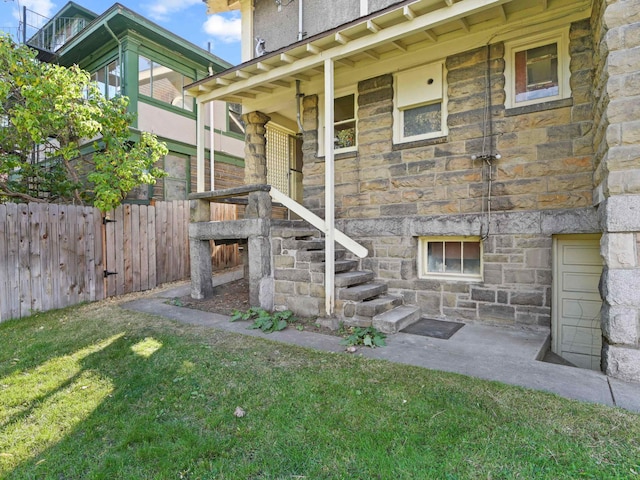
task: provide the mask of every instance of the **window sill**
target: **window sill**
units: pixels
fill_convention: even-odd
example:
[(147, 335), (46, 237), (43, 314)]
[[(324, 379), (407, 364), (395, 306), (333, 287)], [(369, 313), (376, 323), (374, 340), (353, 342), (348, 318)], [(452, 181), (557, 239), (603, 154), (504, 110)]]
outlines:
[(442, 136), (440, 137), (413, 141), (401, 143), (394, 143), (392, 147), (392, 151), (397, 151), (402, 150), (422, 147), (440, 144), (446, 143), (449, 137), (445, 136)]
[(533, 104), (519, 107), (514, 107), (505, 109), (505, 115), (506, 117), (537, 112), (541, 111), (561, 108), (568, 107), (573, 105), (573, 98), (567, 98), (565, 99), (561, 99)]
[(452, 275), (440, 274), (430, 274), (426, 275), (419, 276), (419, 280), (432, 280), (452, 282), (473, 283), (479, 283), (483, 282), (483, 278), (480, 276), (467, 276), (459, 275), (459, 276), (451, 274)]
[[(344, 152), (334, 154), (334, 160), (339, 160), (352, 158), (356, 158), (358, 155), (357, 149), (352, 151)], [(325, 160), (325, 156), (324, 155), (315, 157), (319, 160), (323, 161)]]

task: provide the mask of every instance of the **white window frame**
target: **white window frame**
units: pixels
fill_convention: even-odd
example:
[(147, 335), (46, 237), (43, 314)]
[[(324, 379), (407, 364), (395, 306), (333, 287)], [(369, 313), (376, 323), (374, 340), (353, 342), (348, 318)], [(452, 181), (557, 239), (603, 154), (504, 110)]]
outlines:
[[(505, 91), (506, 95), (505, 104), (506, 109), (542, 103), (571, 97), (570, 78), (569, 33), (569, 28), (562, 29), (505, 43)], [(515, 67), (516, 69), (515, 55), (519, 52), (550, 44), (557, 43), (558, 65), (558, 95), (550, 96), (534, 99), (524, 101), (516, 102), (516, 91), (515, 86), (516, 76)]]
[[(355, 143), (352, 147), (338, 148), (334, 148), (334, 152), (335, 154), (358, 151), (358, 134), (359, 130), (358, 107), (358, 94), (356, 85), (351, 87), (338, 90), (334, 93), (334, 100), (343, 97), (353, 94), (354, 96), (354, 108), (355, 130)], [(324, 108), (324, 94), (318, 96), (319, 108), (318, 122), (319, 127), (318, 138), (318, 156), (324, 156), (325, 121)]]
[[(394, 99), (393, 118), (394, 122), (393, 133), (393, 138), (394, 144), (398, 144), (441, 137), (448, 135), (447, 118), (447, 87), (446, 76), (447, 72), (443, 61), (436, 62), (407, 70), (394, 74)], [(398, 76), (404, 73), (410, 73), (416, 70), (424, 69), (428, 71), (429, 68), (441, 68), (441, 86), (442, 88), (440, 97), (441, 111), (441, 129), (438, 131), (418, 135), (408, 136), (404, 136), (404, 111), (420, 107), (439, 103), (436, 101), (430, 100), (426, 100), (416, 97), (415, 102), (401, 107), (398, 106), (399, 90), (399, 85)]]
[[(484, 261), (483, 260), (483, 243), (480, 237), (474, 236), (437, 236), (433, 237), (419, 237), (417, 261), (418, 265), (418, 277), (422, 279), (435, 279), (477, 282), (483, 280)], [(448, 272), (430, 272), (427, 270), (428, 266), (428, 243), (441, 243), (446, 242), (478, 243), (480, 252), (480, 270), (479, 274), (450, 273)], [(464, 259), (461, 256), (461, 261)]]

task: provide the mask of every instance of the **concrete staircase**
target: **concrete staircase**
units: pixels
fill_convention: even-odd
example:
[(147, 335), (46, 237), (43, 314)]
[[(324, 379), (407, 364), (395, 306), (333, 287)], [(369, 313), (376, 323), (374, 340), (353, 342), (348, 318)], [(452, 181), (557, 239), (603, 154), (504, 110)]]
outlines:
[[(402, 296), (389, 294), (386, 283), (376, 278), (373, 271), (358, 270), (358, 260), (345, 259), (346, 251), (337, 245), (335, 259), (336, 317), (346, 325), (353, 326), (372, 326), (385, 333), (395, 333), (420, 319), (420, 307), (404, 304)], [(324, 241), (317, 230), (309, 229), (297, 229), (295, 237), (283, 241), (283, 248), (294, 250), (296, 263), (309, 262), (310, 273), (325, 273), (325, 260)]]

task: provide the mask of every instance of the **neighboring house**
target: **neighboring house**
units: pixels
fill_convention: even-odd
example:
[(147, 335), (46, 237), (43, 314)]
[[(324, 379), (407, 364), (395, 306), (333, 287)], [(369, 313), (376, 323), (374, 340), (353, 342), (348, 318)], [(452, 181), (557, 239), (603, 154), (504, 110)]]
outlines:
[[(227, 62), (177, 36), (121, 5), (115, 4), (102, 14), (98, 15), (70, 1), (50, 20), (25, 43), (38, 50), (40, 60), (67, 66), (75, 64), (90, 72), (107, 98), (124, 94), (130, 98), (129, 110), (137, 115), (131, 127), (132, 139), (136, 139), (141, 131), (152, 132), (167, 145), (169, 152), (159, 165), (169, 174), (154, 186), (142, 186), (129, 195), (129, 201), (172, 200), (186, 199), (189, 193), (197, 190), (196, 165), (196, 101), (183, 92), (183, 86), (230, 67)], [(207, 159), (203, 166), (200, 190), (216, 188), (227, 188), (243, 183), (244, 132), (237, 113), (238, 106), (215, 101), (203, 110)], [(210, 148), (212, 137), (215, 150), (215, 164), (211, 161)], [(212, 117), (214, 128), (213, 137), (210, 128)]]
[[(553, 350), (574, 364), (627, 380), (640, 381), (640, 132), (638, 109), (640, 103), (639, 2), (594, 0), (208, 0), (209, 12), (240, 8), (242, 14), (244, 63), (186, 87), (200, 101), (241, 101), (247, 124), (247, 170), (264, 163), (264, 127), (282, 128), (301, 138), (303, 205), (326, 219), (326, 233), (333, 236), (333, 225), (369, 249), (359, 266), (373, 283), (348, 288), (350, 277), (326, 265), (326, 279), (303, 257), (284, 259), (296, 242), (275, 251), (274, 306), (294, 308), (307, 314), (331, 313), (348, 324), (371, 324), (394, 331), (385, 309), (391, 308), (411, 321), (417, 316), (549, 330)], [(341, 289), (318, 291), (314, 282), (331, 286), (334, 280)]]

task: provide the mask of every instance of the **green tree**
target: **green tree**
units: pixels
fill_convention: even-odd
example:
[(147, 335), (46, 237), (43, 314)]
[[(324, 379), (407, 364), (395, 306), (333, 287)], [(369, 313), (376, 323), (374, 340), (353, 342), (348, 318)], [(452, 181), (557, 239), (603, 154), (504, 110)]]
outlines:
[(0, 35), (0, 200), (39, 201), (61, 201), (79, 204), (91, 204), (103, 211), (116, 207), (134, 187), (143, 184), (152, 184), (165, 173), (153, 165), (168, 152), (166, 146), (150, 133), (142, 132), (138, 141), (131, 141), (130, 125), (133, 117), (127, 111), (128, 97), (120, 96), (107, 100), (91, 80), (89, 73), (76, 66), (68, 68), (37, 61), (35, 52), (25, 46), (16, 45), (9, 37)]

